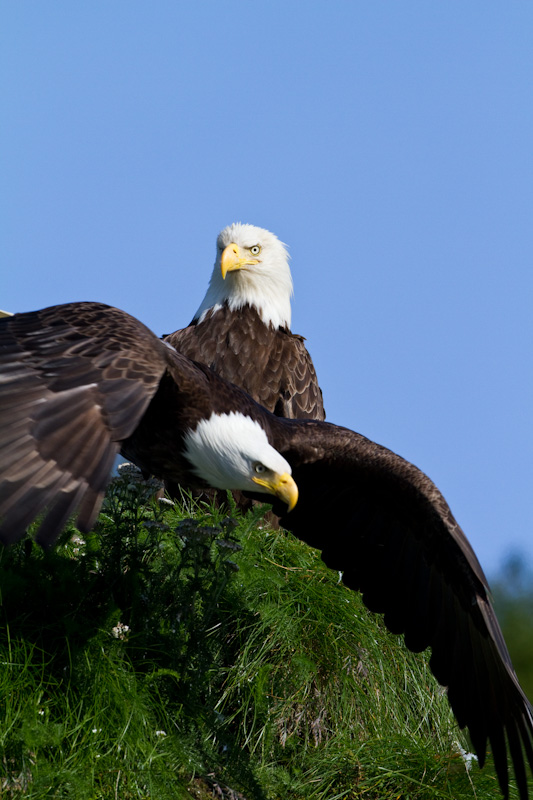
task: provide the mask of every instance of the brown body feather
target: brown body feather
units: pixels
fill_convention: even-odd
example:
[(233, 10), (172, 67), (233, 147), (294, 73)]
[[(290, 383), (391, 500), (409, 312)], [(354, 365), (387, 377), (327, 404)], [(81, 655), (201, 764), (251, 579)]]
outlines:
[(303, 337), (292, 333), (286, 328), (276, 328), (263, 322), (255, 308), (248, 305), (234, 312), (225, 304), (219, 309), (206, 315), (202, 322), (193, 321), (189, 326), (165, 337), (176, 349), (193, 360), (203, 363), (227, 380), (241, 387), (259, 403), (277, 416), (291, 418), (325, 419), (322, 395), (311, 358), (305, 346)]
[(526, 764), (533, 770), (533, 710), (518, 683), (490, 598), (487, 582), (475, 554), (440, 492), (426, 475), (399, 456), (356, 433), (322, 421), (284, 419), (272, 414), (206, 367), (195, 364), (156, 338), (145, 326), (122, 311), (91, 302), (50, 308), (0, 321), (0, 449), (0, 538), (5, 542), (16, 541), (39, 512), (48, 510), (40, 533), (41, 541), (52, 543), (69, 515), (79, 506), (78, 524), (85, 530), (93, 524), (118, 449), (147, 471), (183, 485), (200, 486), (182, 452), (183, 434), (211, 414), (239, 411), (260, 422), (272, 445), (288, 460), (300, 491), (299, 503), (289, 515), (278, 506), (283, 525), (321, 552), (325, 563), (343, 573), (343, 582), (362, 593), (366, 605), (383, 616), (391, 632), (404, 634), (407, 646), (416, 651), (432, 647), (431, 669), (445, 687), (459, 724), (467, 727), (482, 765), (490, 743), (503, 795), (508, 797), (508, 752), (513, 764), (521, 800), (527, 800)]

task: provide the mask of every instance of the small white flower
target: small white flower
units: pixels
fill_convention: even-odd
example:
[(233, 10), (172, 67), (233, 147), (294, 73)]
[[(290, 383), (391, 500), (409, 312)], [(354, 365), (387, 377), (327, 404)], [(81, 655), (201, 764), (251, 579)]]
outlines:
[(125, 640), (130, 630), (129, 626), (122, 623), (123, 622), (118, 622), (116, 626), (115, 626), (110, 630), (114, 638), (118, 639)]
[(155, 733), (156, 736), (167, 736), (167, 733), (163, 730), (156, 730)]
[(173, 506), (175, 505), (174, 501), (173, 501), (168, 498), (164, 497), (161, 497), (157, 499), (159, 503), (165, 505)]
[(460, 745), (458, 743), (458, 750), (465, 764), (467, 771), (471, 769), (472, 761), (478, 761), (478, 757), (474, 753), (468, 752)]

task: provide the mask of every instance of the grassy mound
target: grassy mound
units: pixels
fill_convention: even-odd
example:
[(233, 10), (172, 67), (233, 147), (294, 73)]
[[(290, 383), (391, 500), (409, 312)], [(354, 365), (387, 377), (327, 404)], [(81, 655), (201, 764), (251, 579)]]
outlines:
[(5, 798), (229, 798), (299, 800), (453, 798), (494, 798), (500, 796), (493, 773), (461, 757), (468, 748), (452, 719), (445, 694), (430, 675), (426, 658), (410, 654), (340, 581), (340, 576), (324, 567), (318, 554), (288, 534), (262, 528), (260, 512), (230, 518), (185, 499), (180, 507), (153, 498), (154, 486), (141, 483), (134, 471), (126, 470), (113, 483), (96, 530), (83, 542), (73, 527), (65, 532), (56, 550), (45, 552), (28, 540), (1, 552), (0, 711), (0, 797)]

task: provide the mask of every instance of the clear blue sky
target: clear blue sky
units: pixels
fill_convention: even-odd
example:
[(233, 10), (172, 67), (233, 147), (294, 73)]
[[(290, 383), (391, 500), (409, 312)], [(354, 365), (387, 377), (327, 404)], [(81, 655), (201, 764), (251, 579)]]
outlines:
[(323, 388), (329, 420), (351, 427), (402, 454), (427, 472), (442, 490), (488, 572), (493, 575), (508, 551), (519, 549), (533, 559), (532, 493), (533, 119), (533, 4), (522, 2), (359, 2), (335, 1), (227, 2), (27, 0), (2, 4), (0, 54), (4, 119), (1, 127), (2, 267), (0, 307), (13, 312), (71, 301), (100, 300), (126, 309), (161, 334), (186, 325), (204, 294), (214, 258), (216, 232), (237, 220), (269, 228), (290, 246), (295, 287), (293, 330), (306, 336)]

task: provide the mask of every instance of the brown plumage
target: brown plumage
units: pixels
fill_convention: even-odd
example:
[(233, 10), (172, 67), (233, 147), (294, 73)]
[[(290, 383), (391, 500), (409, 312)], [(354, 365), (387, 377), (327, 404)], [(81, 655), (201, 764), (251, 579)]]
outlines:
[(208, 315), (200, 322), (194, 320), (188, 327), (166, 336), (165, 340), (189, 358), (207, 365), (221, 376), (245, 390), (259, 403), (277, 416), (289, 418), (325, 419), (325, 415), (321, 393), (312, 361), (301, 336), (293, 334), (286, 328), (274, 328), (263, 323), (256, 309), (250, 306), (233, 311), (226, 304), (212, 315)]
[[(68, 515), (79, 508), (78, 524), (84, 531), (92, 525), (118, 449), (148, 472), (186, 485), (201, 486), (211, 482), (197, 465), (186, 451), (185, 444), (205, 424), (215, 426), (228, 415), (261, 431), (289, 465), (301, 494), (291, 514), (275, 500), (274, 504), (284, 526), (310, 545), (319, 548), (327, 565), (343, 572), (343, 582), (361, 592), (368, 607), (382, 614), (391, 632), (404, 634), (407, 646), (415, 652), (432, 647), (431, 668), (439, 682), (448, 687), (449, 700), (460, 726), (467, 727), (482, 766), (490, 744), (503, 795), (508, 797), (508, 753), (512, 761), (521, 800), (528, 798), (526, 767), (533, 769), (533, 710), (518, 683), (491, 601), (485, 576), (472, 549), (439, 491), (427, 476), (399, 456), (349, 430), (322, 421), (284, 419), (267, 412), (243, 392), (207, 368), (193, 363), (156, 338), (145, 326), (122, 311), (92, 302), (51, 308), (0, 320), (0, 449), (0, 536), (3, 542), (16, 541), (39, 512), (47, 510), (40, 534), (42, 542), (53, 542)], [(237, 450), (257, 465), (248, 427), (238, 439)], [(245, 472), (231, 479), (239, 490), (253, 486)]]

